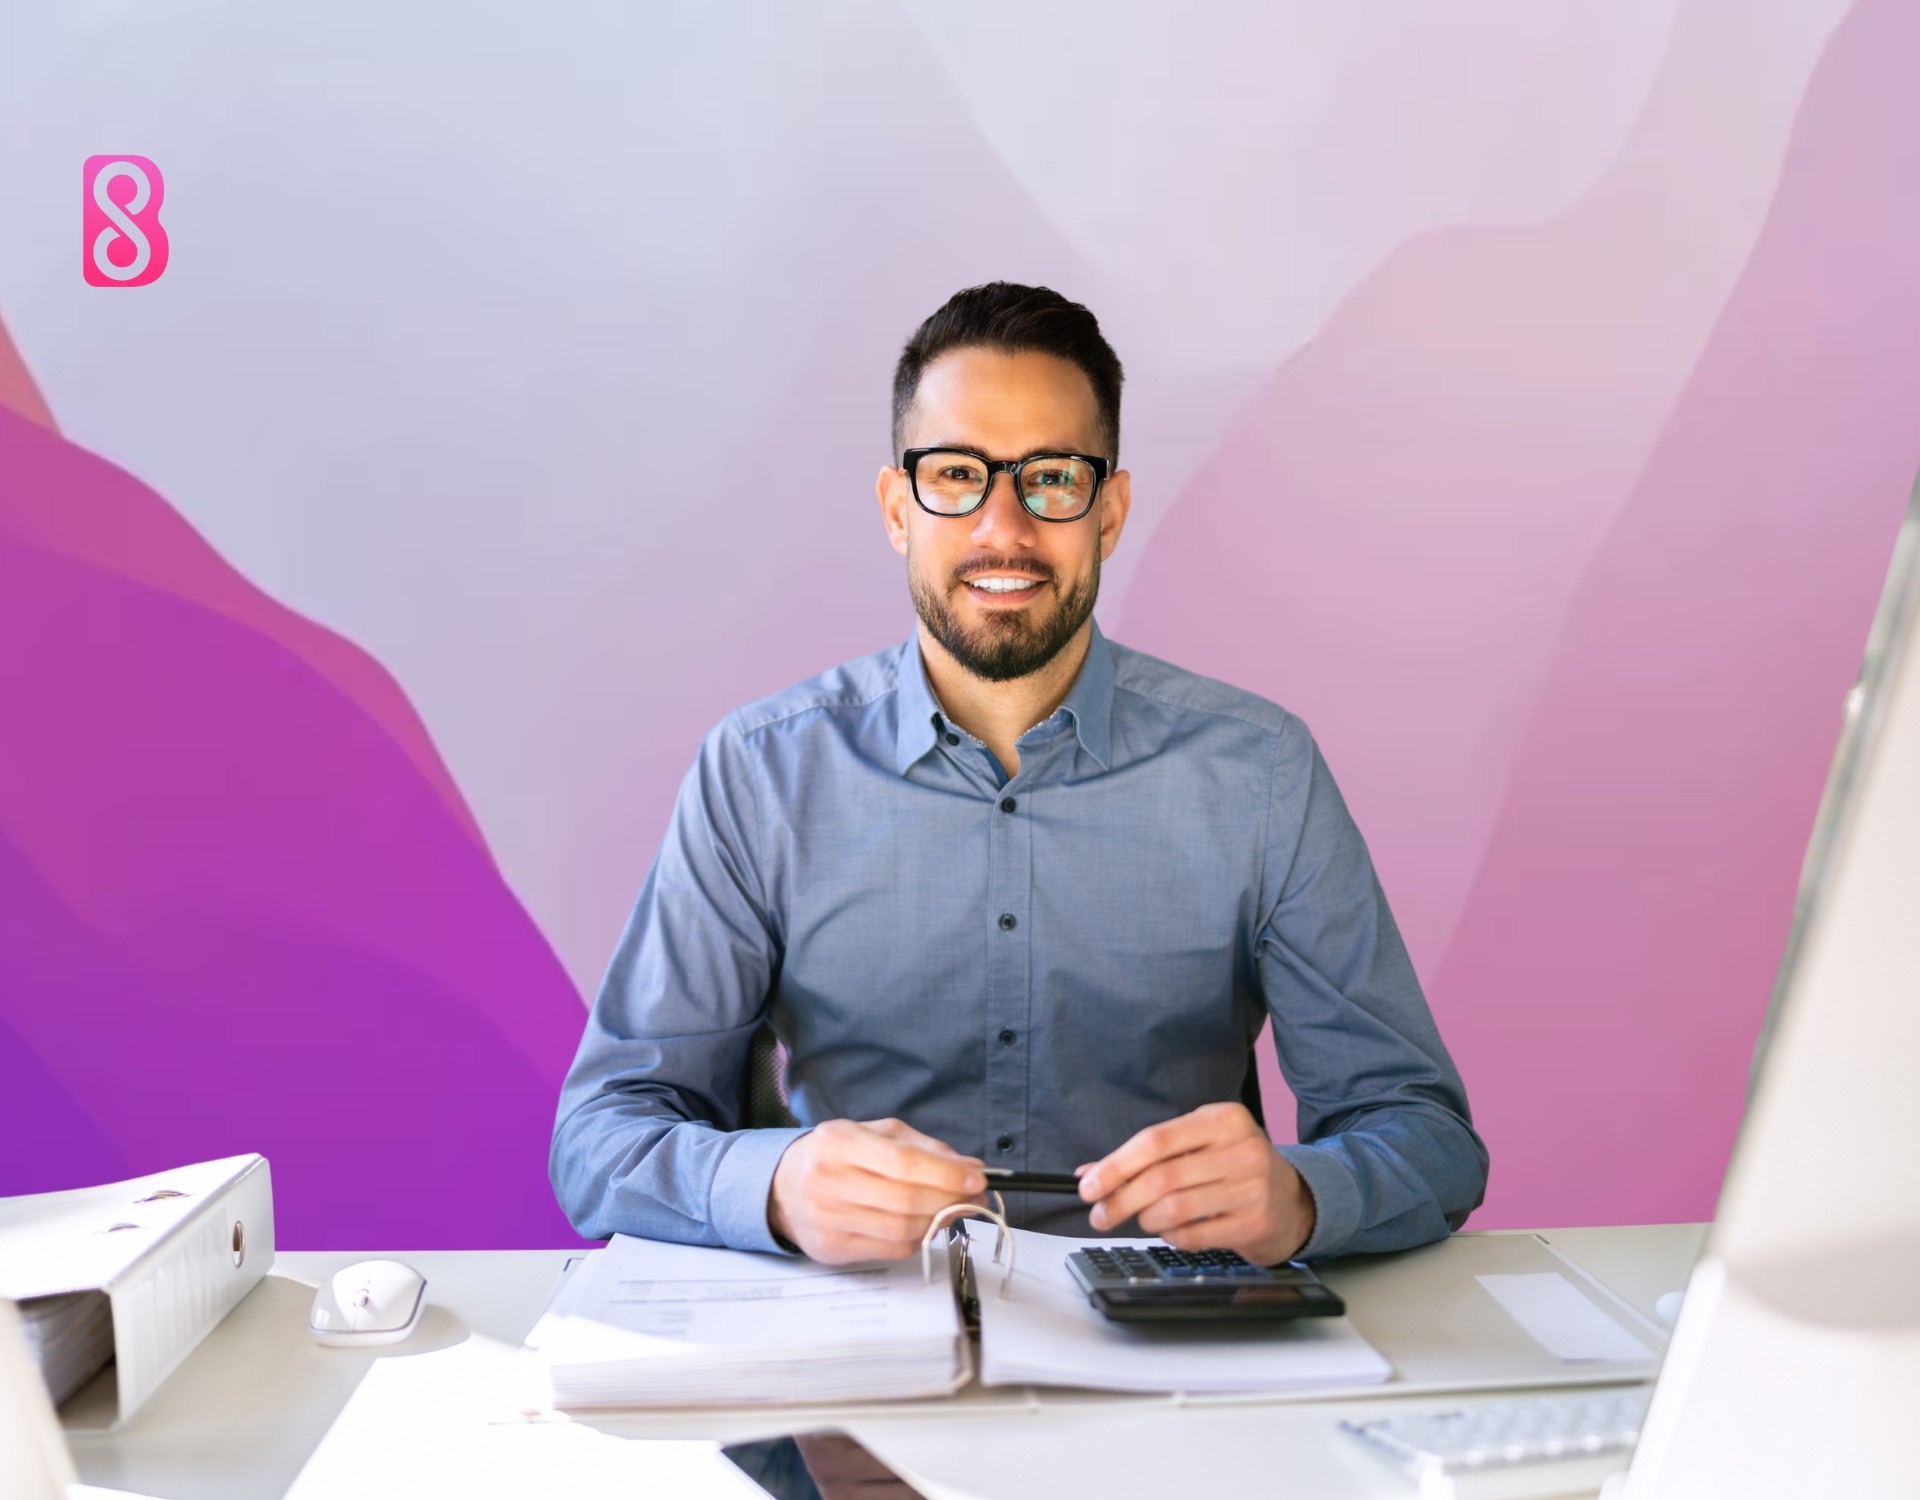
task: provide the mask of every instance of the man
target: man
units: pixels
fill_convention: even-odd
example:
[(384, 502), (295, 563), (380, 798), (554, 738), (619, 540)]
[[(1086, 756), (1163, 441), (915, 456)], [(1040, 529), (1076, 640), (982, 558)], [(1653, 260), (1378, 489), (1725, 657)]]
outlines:
[[(1090, 312), (1048, 290), (997, 283), (960, 292), (914, 333), (895, 371), (892, 455), (876, 486), (887, 537), (905, 560), (918, 626), (912, 639), (732, 713), (705, 739), (593, 1010), (561, 1099), (550, 1167), (560, 1202), (583, 1235), (627, 1233), (753, 1249), (795, 1248), (827, 1263), (912, 1255), (937, 1210), (985, 1191), (982, 1165), (1080, 1173), (1080, 1198), (1009, 1194), (1014, 1222), (1066, 1233), (1153, 1233), (1182, 1248), (1229, 1247), (1258, 1262), (1412, 1246), (1456, 1229), (1484, 1194), (1486, 1155), (1359, 835), (1304, 725), (1277, 705), (1107, 642), (1091, 618), (1101, 569), (1125, 530), (1131, 479), (1117, 467), (1121, 366)], [(1254, 1037), (1268, 1016), (1299, 1108), (1300, 1145), (1274, 1147), (1239, 1097)], [(739, 1129), (741, 1076), (752, 1034), (766, 1016), (786, 1046), (793, 1129)]]

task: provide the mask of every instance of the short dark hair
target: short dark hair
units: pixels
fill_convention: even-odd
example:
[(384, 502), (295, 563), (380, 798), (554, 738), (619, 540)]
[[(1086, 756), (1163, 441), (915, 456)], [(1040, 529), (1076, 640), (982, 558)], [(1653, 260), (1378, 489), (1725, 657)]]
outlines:
[(892, 445), (895, 458), (901, 453), (905, 422), (926, 366), (942, 355), (958, 348), (985, 347), (1006, 353), (1041, 352), (1075, 364), (1090, 380), (1095, 398), (1105, 456), (1117, 463), (1123, 371), (1117, 355), (1100, 331), (1097, 319), (1087, 308), (1050, 289), (1003, 282), (993, 282), (959, 291), (922, 323), (905, 345), (895, 369), (892, 400)]

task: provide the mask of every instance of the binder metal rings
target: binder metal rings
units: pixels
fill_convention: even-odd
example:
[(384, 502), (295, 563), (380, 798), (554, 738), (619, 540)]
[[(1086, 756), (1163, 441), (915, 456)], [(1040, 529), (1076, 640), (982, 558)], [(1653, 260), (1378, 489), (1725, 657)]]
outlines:
[(930, 1285), (933, 1279), (932, 1254), (936, 1239), (943, 1228), (948, 1229), (950, 1237), (957, 1229), (956, 1220), (969, 1217), (983, 1217), (995, 1223), (997, 1228), (992, 1263), (1005, 1265), (998, 1296), (1007, 1298), (1014, 1268), (1014, 1243), (1005, 1214), (1004, 1200), (998, 1192), (989, 1190), (996, 1206), (991, 1208), (972, 1203), (950, 1204), (935, 1214), (921, 1244), (923, 1283)]

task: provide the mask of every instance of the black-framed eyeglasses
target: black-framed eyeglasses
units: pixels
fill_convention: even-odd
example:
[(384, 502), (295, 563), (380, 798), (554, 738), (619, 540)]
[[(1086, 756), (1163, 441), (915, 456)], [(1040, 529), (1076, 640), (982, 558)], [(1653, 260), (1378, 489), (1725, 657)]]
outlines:
[(1078, 520), (1089, 512), (1110, 469), (1107, 459), (1070, 453), (1032, 455), (1020, 460), (992, 460), (969, 450), (946, 448), (917, 448), (904, 451), (901, 464), (908, 475), (915, 499), (922, 509), (939, 516), (955, 517), (969, 515), (983, 505), (995, 475), (1006, 472), (1024, 508), (1039, 519), (1060, 522)]

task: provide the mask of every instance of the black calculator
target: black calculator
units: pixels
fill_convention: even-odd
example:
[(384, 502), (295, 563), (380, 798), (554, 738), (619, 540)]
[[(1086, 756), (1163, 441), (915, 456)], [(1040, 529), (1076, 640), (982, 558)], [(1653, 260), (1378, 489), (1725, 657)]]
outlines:
[(1165, 1245), (1142, 1248), (1096, 1246), (1070, 1253), (1067, 1265), (1095, 1308), (1111, 1321), (1152, 1322), (1214, 1320), (1259, 1321), (1343, 1315), (1345, 1303), (1304, 1264), (1296, 1261), (1272, 1267), (1258, 1266), (1228, 1250), (1183, 1251)]

